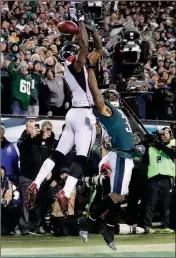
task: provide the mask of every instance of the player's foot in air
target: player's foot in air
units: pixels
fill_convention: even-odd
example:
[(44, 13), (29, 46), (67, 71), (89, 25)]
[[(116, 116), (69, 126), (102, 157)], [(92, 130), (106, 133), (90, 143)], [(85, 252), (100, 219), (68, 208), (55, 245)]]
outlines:
[(100, 235), (104, 240), (109, 247), (115, 251), (117, 250), (115, 246), (114, 237), (114, 229), (105, 228), (105, 229), (100, 232)]
[(57, 201), (59, 202), (61, 210), (64, 215), (68, 215), (68, 199), (65, 195), (65, 193), (63, 189), (61, 189), (56, 195), (56, 197), (55, 195)]
[(93, 220), (92, 222), (89, 218), (85, 217), (80, 217), (78, 220), (79, 230), (79, 234), (81, 238), (84, 242), (87, 242), (88, 238), (89, 231), (90, 231), (92, 226)]

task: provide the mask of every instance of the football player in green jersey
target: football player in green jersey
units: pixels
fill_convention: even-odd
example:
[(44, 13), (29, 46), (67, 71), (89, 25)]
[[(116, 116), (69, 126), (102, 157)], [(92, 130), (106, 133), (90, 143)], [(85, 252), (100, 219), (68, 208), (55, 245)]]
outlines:
[[(79, 231), (80, 236), (85, 242), (87, 241), (88, 233), (92, 225), (100, 215), (109, 209), (109, 215), (107, 221), (106, 228), (99, 233), (104, 239), (108, 246), (114, 250), (116, 250), (114, 243), (114, 226), (116, 215), (116, 204), (123, 201), (125, 196), (128, 192), (128, 187), (130, 182), (133, 166), (134, 168), (133, 159), (131, 153), (133, 146), (133, 136), (131, 128), (128, 120), (126, 116), (118, 106), (118, 98), (114, 95), (112, 90), (106, 90), (102, 95), (98, 88), (96, 79), (94, 73), (94, 71), (91, 67), (88, 72), (89, 85), (94, 101), (95, 105), (94, 112), (107, 131), (111, 139), (112, 146), (112, 150), (107, 157), (107, 161), (111, 169), (111, 175), (110, 180), (111, 186), (111, 190), (110, 194), (103, 199), (101, 201), (94, 211), (90, 213), (88, 218), (83, 217), (79, 219), (80, 233)], [(109, 99), (109, 100), (104, 99), (103, 95)]]

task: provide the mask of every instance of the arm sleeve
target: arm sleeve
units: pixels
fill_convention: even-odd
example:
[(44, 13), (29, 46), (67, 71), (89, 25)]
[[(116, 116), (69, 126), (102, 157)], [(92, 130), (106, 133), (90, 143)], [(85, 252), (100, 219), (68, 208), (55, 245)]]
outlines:
[(18, 150), (23, 149), (34, 139), (30, 137), (32, 136), (26, 134), (26, 135), (20, 137), (17, 142), (17, 147), (20, 149)]
[(49, 100), (49, 93), (48, 86), (46, 85), (44, 85), (43, 92), (43, 102), (45, 106), (46, 112), (48, 112), (52, 109), (50, 109)]
[(18, 164), (18, 155), (16, 150), (13, 144), (12, 143), (13, 147), (13, 166), (14, 172), (17, 176), (19, 171)]
[(173, 149), (164, 145), (161, 143), (155, 143), (155, 147), (159, 150), (162, 150), (168, 157), (172, 159), (176, 159), (176, 149)]
[(15, 73), (16, 73), (15, 68), (14, 70), (15, 64), (16, 63), (12, 60), (9, 64), (7, 68), (8, 71), (11, 76)]

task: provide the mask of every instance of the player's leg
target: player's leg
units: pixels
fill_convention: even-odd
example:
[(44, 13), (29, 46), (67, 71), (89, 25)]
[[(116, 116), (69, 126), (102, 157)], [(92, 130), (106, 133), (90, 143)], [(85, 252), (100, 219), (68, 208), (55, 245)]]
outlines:
[(34, 182), (35, 183), (36, 183), (38, 187), (38, 189), (43, 181), (53, 169), (56, 164), (59, 166), (61, 165), (63, 161), (65, 156), (70, 150), (73, 147), (74, 143), (74, 132), (73, 132), (71, 127), (66, 123), (66, 127), (63, 133), (56, 149), (52, 151), (50, 157), (45, 160)]
[[(109, 246), (113, 249), (114, 249), (114, 228), (115, 220), (117, 216), (117, 206), (124, 200), (124, 196), (128, 193), (128, 189), (131, 177), (133, 165), (133, 163), (132, 159), (126, 159), (119, 156), (114, 153), (112, 155), (109, 163), (111, 168), (111, 176), (110, 180), (111, 184), (111, 192), (109, 196), (113, 201), (113, 203), (110, 209), (109, 208), (109, 213), (107, 219), (107, 224), (105, 229), (100, 233), (103, 238), (108, 245)], [(116, 156), (116, 162), (115, 159), (115, 154)]]
[(75, 160), (70, 168), (68, 176), (64, 187), (63, 190), (59, 191), (57, 195), (57, 198), (59, 202), (65, 211), (65, 207), (62, 204), (65, 196), (67, 199), (70, 198), (71, 193), (73, 190), (78, 180), (82, 175), (83, 174), (87, 164), (87, 157), (89, 153), (91, 147), (95, 140), (96, 134), (96, 132), (95, 125), (92, 125), (86, 118), (87, 111), (85, 110), (80, 110), (76, 112), (77, 117), (81, 118), (80, 119), (74, 121), (74, 125), (72, 124), (74, 128), (75, 136), (76, 154)]
[(93, 213), (90, 214), (88, 220), (83, 220), (83, 223), (80, 219), (80, 230), (81, 228), (80, 235), (81, 237), (84, 241), (87, 240), (86, 230), (88, 234), (88, 232), (92, 223), (106, 210), (110, 210), (110, 214), (106, 229), (104, 230), (100, 233), (103, 238), (108, 245), (108, 246), (114, 250), (116, 249), (114, 245), (114, 224), (116, 216), (116, 204), (122, 202), (124, 198), (123, 195), (125, 195), (128, 191), (128, 186), (130, 181), (133, 165), (133, 161), (131, 160), (127, 160), (118, 156), (115, 152), (111, 152), (109, 155), (109, 163), (111, 170), (111, 193), (107, 196), (102, 199), (99, 204), (96, 208)]
[(96, 132), (95, 126), (90, 124), (91, 123), (84, 124), (80, 124), (78, 123), (75, 134), (75, 135), (76, 155), (75, 160), (71, 167), (70, 166), (69, 175), (66, 181), (65, 185), (63, 189), (67, 198), (69, 198), (71, 193), (79, 178), (81, 177), (85, 170), (87, 163), (87, 157), (89, 153), (91, 147), (95, 140)]
[[(80, 218), (78, 222), (79, 223), (80, 231), (79, 233), (82, 240), (86, 242), (87, 241), (88, 233), (91, 228), (93, 224), (101, 214), (102, 214), (107, 210), (113, 209), (114, 207), (114, 199), (113, 201), (110, 195), (107, 195), (101, 200), (95, 209), (89, 216), (88, 218)], [(115, 172), (117, 155), (115, 152), (110, 152), (107, 157), (109, 158), (107, 160), (110, 166), (111, 170)], [(111, 242), (109, 243), (113, 242), (113, 239), (108, 242), (108, 243)], [(111, 248), (115, 249), (113, 244)], [(112, 177), (112, 171), (111, 173), (111, 177)], [(115, 173), (113, 175), (114, 176)], [(111, 238), (113, 238), (112, 236)]]

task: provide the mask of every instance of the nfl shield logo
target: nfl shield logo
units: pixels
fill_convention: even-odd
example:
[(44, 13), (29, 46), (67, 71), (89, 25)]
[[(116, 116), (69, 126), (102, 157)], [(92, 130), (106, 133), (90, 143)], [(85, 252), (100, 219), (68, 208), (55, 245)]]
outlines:
[(11, 154), (11, 148), (10, 145), (7, 149), (7, 154)]

